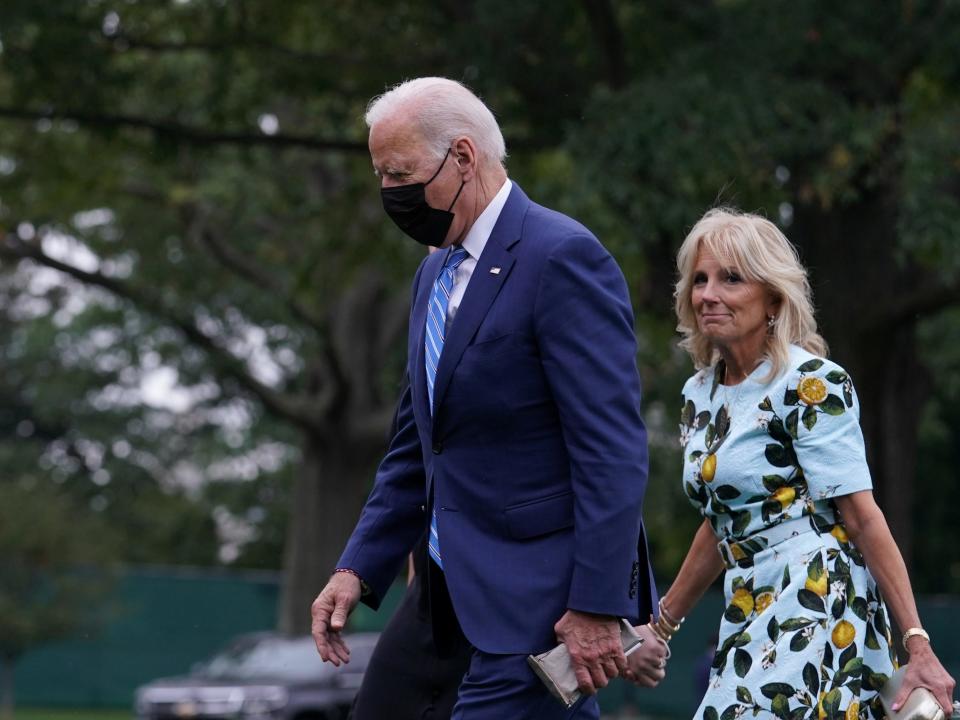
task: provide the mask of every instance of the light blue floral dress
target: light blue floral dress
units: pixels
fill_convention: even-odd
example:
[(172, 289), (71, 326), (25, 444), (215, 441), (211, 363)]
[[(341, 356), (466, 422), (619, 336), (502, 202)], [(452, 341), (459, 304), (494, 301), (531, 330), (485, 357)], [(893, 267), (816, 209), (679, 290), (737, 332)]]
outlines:
[(793, 346), (786, 371), (769, 383), (762, 383), (771, 366), (765, 361), (739, 386), (722, 385), (723, 362), (699, 372), (684, 385), (680, 431), (684, 454), (683, 484), (685, 493), (711, 523), (727, 567), (724, 582), (726, 604), (708, 689), (696, 716), (697, 720), (730, 720), (744, 716), (786, 720), (883, 718), (876, 692), (896, 666), (887, 612), (861, 554), (848, 539), (832, 498), (872, 488), (859, 422), (859, 406), (850, 377), (840, 366)]

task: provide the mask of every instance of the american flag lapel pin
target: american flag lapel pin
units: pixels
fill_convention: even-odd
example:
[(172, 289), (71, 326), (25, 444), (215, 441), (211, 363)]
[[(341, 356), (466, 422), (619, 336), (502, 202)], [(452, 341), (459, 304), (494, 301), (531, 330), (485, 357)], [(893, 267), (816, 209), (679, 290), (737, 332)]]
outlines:
[(490, 269), (490, 273), (494, 275), (498, 275), (501, 271), (501, 267), (493, 267)]

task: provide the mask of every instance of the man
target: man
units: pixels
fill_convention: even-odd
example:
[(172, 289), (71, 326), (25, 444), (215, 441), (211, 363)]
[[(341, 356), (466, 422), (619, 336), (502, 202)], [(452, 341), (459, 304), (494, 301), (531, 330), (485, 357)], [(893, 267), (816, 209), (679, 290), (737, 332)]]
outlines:
[[(420, 78), (402, 84), (375, 100), (368, 109), (369, 147), (386, 212), (415, 240), (442, 248), (423, 261), (414, 280), (408, 344), (409, 387), (401, 399), (397, 432), (377, 473), (374, 489), (332, 577), (313, 604), (313, 631), (320, 656), (339, 665), (350, 656), (340, 632), (358, 600), (376, 608), (418, 536), (430, 527), (430, 558), (426, 576), (435, 641), (439, 643), (461, 631), (474, 649), (453, 713), (454, 720), (597, 718), (600, 710), (591, 694), (628, 669), (619, 640), (617, 617), (647, 618), (655, 602), (640, 512), (646, 480), (646, 433), (639, 413), (640, 393), (632, 313), (625, 281), (613, 258), (582, 224), (535, 204), (506, 176), (504, 139), (490, 110), (464, 86), (444, 78)], [(585, 701), (570, 712), (552, 698), (526, 664), (526, 655), (551, 648), (558, 639), (567, 644)], [(648, 664), (661, 664), (663, 654), (652, 639), (642, 647)]]
[[(460, 682), (469, 664), (471, 648), (459, 632), (445, 639), (444, 654), (440, 655), (433, 638), (433, 631), (428, 604), (429, 599), (423, 591), (427, 565), (430, 561), (428, 554), (429, 531), (422, 534), (409, 558), (408, 585), (402, 600), (384, 629), (368, 662), (363, 678), (347, 720), (450, 720)], [(395, 414), (389, 437), (397, 434), (399, 417)]]

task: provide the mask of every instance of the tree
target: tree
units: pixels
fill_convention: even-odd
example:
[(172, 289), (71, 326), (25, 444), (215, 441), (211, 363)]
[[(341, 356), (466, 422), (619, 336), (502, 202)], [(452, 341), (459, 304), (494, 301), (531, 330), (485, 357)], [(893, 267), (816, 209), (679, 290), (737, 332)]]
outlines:
[[(195, 0), (178, 4), (9, 0), (0, 7), (0, 211), (7, 268), (3, 296), (10, 334), (4, 358), (15, 373), (11, 397), (43, 414), (32, 398), (69, 398), (55, 466), (76, 480), (77, 493), (108, 494), (135, 487), (131, 495), (195, 503), (197, 535), (210, 532), (199, 519), (215, 512), (265, 539), (246, 558), (261, 564), (285, 547), (282, 628), (305, 630), (309, 602), (328, 574), (358, 511), (382, 447), (402, 368), (408, 280), (422, 253), (383, 218), (366, 154), (362, 112), (369, 98), (404, 77), (441, 73), (471, 83), (498, 113), (508, 140), (511, 173), (536, 198), (583, 219), (613, 249), (627, 273), (636, 302), (654, 472), (648, 513), (669, 574), (695, 520), (675, 489), (674, 403), (688, 363), (671, 349), (673, 254), (687, 228), (717, 199), (764, 211), (785, 223), (811, 268), (826, 334), (858, 382), (877, 487), (903, 543), (911, 534), (889, 493), (913, 472), (916, 420), (926, 392), (913, 334), (915, 317), (955, 304), (956, 157), (956, 8), (950, 3), (921, 2), (875, 9), (830, 6), (817, 0), (791, 4), (488, 0), (378, 4)], [(91, 486), (97, 459), (110, 465), (108, 484)], [(122, 522), (125, 495), (103, 511)], [(877, 282), (890, 290), (879, 298), (866, 291)]]
[(960, 297), (956, 237), (960, 227), (960, 142), (955, 131), (960, 119), (960, 63), (952, 50), (960, 39), (960, 10), (955, 4), (935, 2), (873, 5), (853, 3), (839, 7), (821, 2), (767, 4), (736, 2), (687, 7), (688, 41), (676, 44), (654, 68), (639, 68), (622, 90), (597, 92), (583, 125), (569, 144), (585, 174), (573, 197), (600, 198), (638, 232), (619, 241), (660, 269), (644, 276), (643, 302), (669, 316), (670, 258), (685, 233), (706, 208), (720, 201), (763, 212), (784, 225), (810, 268), (821, 324), (835, 357), (851, 371), (862, 403), (862, 423), (878, 496), (905, 556), (911, 557), (913, 507), (919, 419), (932, 389), (916, 337), (918, 322), (956, 305)]
[[(231, 443), (249, 457), (269, 444), (300, 447), (290, 527), (287, 618), (301, 618), (366, 492), (362, 477), (382, 443), (394, 398), (379, 374), (400, 376), (389, 349), (404, 325), (402, 292), (357, 263), (357, 238), (377, 236), (360, 204), (359, 223), (347, 214), (357, 172), (349, 156), (322, 163), (302, 150), (333, 149), (355, 154), (365, 146), (353, 138), (333, 141), (248, 130), (252, 98), (292, 124), (311, 110), (286, 102), (292, 88), (272, 87), (276, 71), (261, 72), (260, 54), (281, 59), (287, 54), (275, 43), (306, 30), (297, 11), (288, 16), (262, 3), (253, 19), (242, 9), (184, 8), (179, 16), (146, 6), (124, 9), (122, 36), (108, 9), (54, 2), (43, 8), (9, 5), (3, 26), (9, 117), (70, 85), (68, 113), (39, 127), (18, 123), (3, 152), (13, 166), (4, 183), (6, 235), (4, 254), (29, 276), (49, 267), (68, 280), (43, 293), (49, 319), (77, 297), (77, 283), (90, 295), (75, 318), (63, 323), (64, 345), (92, 348), (76, 362), (89, 371), (75, 408), (90, 416), (121, 409), (125, 392), (149, 439), (125, 431), (132, 466), (164, 485), (182, 485), (228, 459)], [(140, 397), (145, 377), (156, 368), (171, 369), (188, 395), (182, 409), (145, 407)], [(202, 47), (170, 40), (194, 19), (211, 29)], [(44, 64), (43, 56), (56, 57), (62, 42), (77, 49), (81, 78), (65, 63)], [(181, 82), (166, 108), (156, 106), (157, 90), (173, 76)], [(322, 136), (349, 109), (332, 107), (316, 132)], [(165, 428), (181, 446), (154, 453)], [(162, 118), (192, 115), (204, 128)], [(43, 382), (36, 368), (24, 368), (34, 384)], [(284, 70), (306, 59), (293, 51)], [(156, 121), (133, 115), (149, 106)], [(290, 465), (291, 453), (280, 448), (281, 465)], [(200, 449), (193, 439), (217, 435)], [(263, 20), (254, 38), (246, 28)], [(105, 456), (117, 455), (107, 441)]]
[(16, 662), (28, 650), (72, 635), (82, 629), (92, 629), (109, 615), (104, 603), (111, 586), (110, 574), (111, 536), (93, 514), (37, 482), (36, 478), (24, 478), (18, 482), (6, 481), (0, 485), (0, 718), (11, 720), (14, 699), (13, 672)]

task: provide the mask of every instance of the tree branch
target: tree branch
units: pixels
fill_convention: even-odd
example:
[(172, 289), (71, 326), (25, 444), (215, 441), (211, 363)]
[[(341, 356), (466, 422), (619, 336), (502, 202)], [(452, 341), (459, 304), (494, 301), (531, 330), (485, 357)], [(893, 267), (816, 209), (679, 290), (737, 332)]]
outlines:
[(933, 284), (922, 286), (911, 293), (900, 293), (885, 311), (873, 319), (870, 326), (875, 327), (882, 325), (896, 326), (913, 319), (934, 314), (942, 310), (948, 306), (960, 303), (960, 281), (955, 281), (950, 284)]
[(287, 148), (291, 147), (323, 152), (367, 153), (367, 143), (360, 141), (323, 139), (300, 135), (278, 134), (271, 135), (249, 132), (211, 131), (175, 122), (168, 122), (132, 115), (87, 112), (78, 110), (60, 109), (34, 110), (8, 106), (0, 106), (0, 118), (29, 121), (46, 120), (70, 120), (93, 127), (118, 128), (123, 127), (148, 131), (158, 138), (190, 145), (202, 146), (219, 145), (262, 146), (276, 148)]
[(324, 322), (313, 311), (297, 299), (279, 279), (231, 248), (206, 220), (208, 215), (197, 207), (189, 207), (187, 216), (188, 236), (204, 247), (225, 268), (257, 287), (266, 290), (278, 297), (287, 305), (294, 317), (320, 334), (325, 332)]
[(86, 271), (58, 260), (44, 253), (37, 243), (21, 241), (14, 233), (7, 233), (0, 248), (0, 254), (10, 259), (30, 259), (44, 266), (61, 272), (85, 284), (102, 288), (122, 299), (126, 300), (175, 327), (193, 344), (204, 351), (217, 362), (224, 374), (233, 379), (242, 387), (260, 400), (268, 410), (310, 431), (314, 431), (321, 425), (321, 419), (315, 411), (313, 401), (307, 401), (279, 392), (260, 382), (245, 369), (243, 363), (211, 337), (199, 329), (193, 319), (178, 313), (156, 297), (138, 290), (131, 285), (97, 272)]
[(264, 38), (252, 37), (242, 37), (229, 41), (216, 41), (206, 40), (175, 42), (158, 41), (120, 33), (112, 36), (104, 36), (113, 51), (124, 52), (130, 50), (161, 53), (198, 52), (217, 54), (233, 49), (250, 49), (267, 51), (300, 62), (308, 62), (326, 66), (332, 65), (341, 67), (355, 65), (364, 60), (359, 54), (341, 55), (325, 54), (296, 49), (281, 45)]

